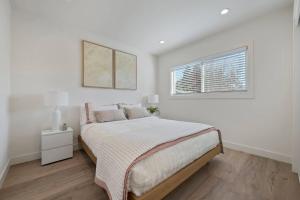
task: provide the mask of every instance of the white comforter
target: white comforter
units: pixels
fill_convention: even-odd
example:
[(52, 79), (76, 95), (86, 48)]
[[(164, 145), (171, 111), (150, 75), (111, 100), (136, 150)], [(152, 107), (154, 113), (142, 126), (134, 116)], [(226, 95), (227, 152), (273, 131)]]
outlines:
[[(195, 137), (177, 144), (168, 148), (164, 149), (137, 163), (130, 171), (128, 184), (129, 190), (133, 192), (135, 195), (139, 196), (175, 173), (213, 148), (220, 142), (216, 131), (212, 131), (212, 132)], [(119, 121), (115, 122), (108, 122), (104, 124), (89, 124), (82, 127), (81, 135), (83, 139), (93, 152), (95, 156), (97, 156), (99, 141), (103, 135), (109, 134), (112, 130), (117, 129), (114, 131), (120, 132), (120, 124), (124, 125), (130, 121)], [(138, 127), (147, 127), (154, 123), (162, 123), (162, 120), (155, 117), (150, 117), (134, 120), (130, 120), (131, 124), (134, 122), (140, 126)], [(193, 130), (195, 127), (195, 123), (180, 122), (176, 122), (187, 128)], [(97, 131), (99, 132), (92, 131), (91, 127), (95, 127), (96, 125), (98, 129), (103, 127), (103, 131)], [(211, 127), (208, 125), (204, 125), (200, 124), (204, 127)], [(108, 128), (110, 132), (107, 132)]]

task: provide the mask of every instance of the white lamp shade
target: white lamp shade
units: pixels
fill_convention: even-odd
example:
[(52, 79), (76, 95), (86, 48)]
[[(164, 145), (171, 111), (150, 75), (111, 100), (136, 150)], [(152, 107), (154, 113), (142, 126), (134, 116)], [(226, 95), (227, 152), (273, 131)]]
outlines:
[(67, 106), (69, 101), (68, 94), (67, 92), (55, 91), (50, 91), (45, 95), (44, 102), (46, 106)]
[(156, 95), (152, 95), (148, 96), (148, 103), (152, 104), (156, 104), (159, 103), (159, 95), (155, 94)]

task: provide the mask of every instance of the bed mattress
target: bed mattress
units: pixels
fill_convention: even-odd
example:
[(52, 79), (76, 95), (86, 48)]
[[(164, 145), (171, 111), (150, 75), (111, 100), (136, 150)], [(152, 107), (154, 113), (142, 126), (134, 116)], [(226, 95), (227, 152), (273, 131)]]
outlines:
[[(181, 169), (189, 164), (218, 145), (219, 143), (218, 133), (216, 131), (212, 131), (206, 134), (200, 135), (167, 148), (157, 152), (149, 157), (137, 163), (131, 170), (129, 174), (129, 182), (128, 186), (129, 191), (133, 192), (136, 196), (140, 196), (154, 187), (167, 178), (171, 176)], [(81, 136), (84, 141), (89, 147), (97, 158), (97, 141), (99, 141), (99, 134), (92, 131), (89, 131), (89, 127), (95, 126), (95, 124), (88, 124), (81, 127)], [(149, 118), (133, 119), (138, 121), (138, 123), (146, 123), (147, 120), (160, 120), (152, 117)], [(108, 122), (112, 127), (115, 123), (119, 123), (121, 122)], [(97, 124), (97, 126), (101, 126), (101, 124)], [(125, 121), (121, 123), (127, 123)]]

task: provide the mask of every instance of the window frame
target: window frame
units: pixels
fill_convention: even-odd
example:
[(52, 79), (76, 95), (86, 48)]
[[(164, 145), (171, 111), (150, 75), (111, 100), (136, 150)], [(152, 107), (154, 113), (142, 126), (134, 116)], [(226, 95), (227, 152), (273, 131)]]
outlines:
[[(249, 43), (244, 43), (241, 45), (235, 45), (235, 47), (229, 48), (226, 50), (213, 51), (213, 52), (199, 58), (190, 62), (186, 62), (169, 68), (169, 98), (172, 99), (250, 99), (254, 98), (254, 80), (253, 82), (254, 77), (253, 54), (253, 42), (247, 42)], [(246, 57), (247, 61), (246, 59), (247, 67), (246, 65), (247, 75), (247, 80), (246, 78), (247, 86), (247, 91), (235, 91), (213, 92), (203, 93), (181, 94), (172, 94), (174, 85), (173, 82), (173, 78), (172, 74), (174, 70), (193, 63), (198, 62), (202, 60), (206, 60), (212, 58), (216, 58), (216, 57), (225, 55), (238, 50), (239, 49), (247, 47)]]

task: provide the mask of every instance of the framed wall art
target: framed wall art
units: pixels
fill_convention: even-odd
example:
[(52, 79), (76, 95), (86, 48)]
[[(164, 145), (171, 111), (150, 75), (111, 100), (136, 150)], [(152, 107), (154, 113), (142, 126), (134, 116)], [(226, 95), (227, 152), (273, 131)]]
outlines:
[(114, 53), (113, 49), (87, 41), (82, 41), (83, 61), (83, 86), (86, 87), (112, 88), (114, 88), (114, 64), (113, 57)]
[(137, 56), (127, 53), (121, 51), (115, 50), (115, 57), (114, 55), (115, 61), (115, 88), (118, 89), (123, 89), (136, 90), (137, 88)]

